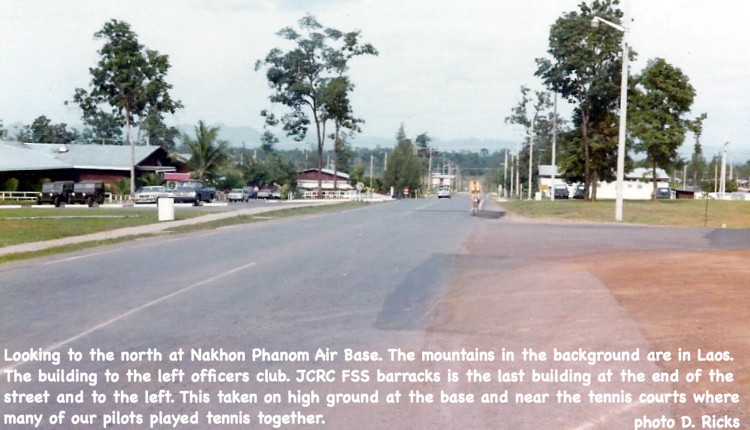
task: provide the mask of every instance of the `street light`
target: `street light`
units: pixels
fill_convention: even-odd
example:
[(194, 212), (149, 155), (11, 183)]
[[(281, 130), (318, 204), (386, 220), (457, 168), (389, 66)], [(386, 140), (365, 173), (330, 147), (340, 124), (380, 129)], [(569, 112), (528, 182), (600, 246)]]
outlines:
[(623, 221), (623, 199), (625, 148), (627, 116), (627, 92), (628, 70), (628, 41), (629, 29), (628, 25), (629, 21), (629, 1), (626, 0), (623, 23), (626, 25), (619, 25), (597, 16), (594, 16), (591, 22), (592, 27), (598, 27), (600, 23), (604, 23), (623, 32), (622, 43), (622, 47), (623, 51), (622, 56), (621, 91), (620, 97), (621, 99), (618, 144), (617, 161), (616, 195), (615, 214), (615, 221)]

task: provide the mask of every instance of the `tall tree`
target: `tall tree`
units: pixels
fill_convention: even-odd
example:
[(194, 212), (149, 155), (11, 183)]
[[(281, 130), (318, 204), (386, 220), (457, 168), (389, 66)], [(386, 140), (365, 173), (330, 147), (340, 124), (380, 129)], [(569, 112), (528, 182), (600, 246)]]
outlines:
[(698, 176), (702, 179), (706, 168), (706, 162), (702, 152), (702, 147), (700, 141), (703, 129), (703, 123), (707, 117), (707, 113), (703, 113), (693, 120), (688, 122), (687, 128), (693, 133), (695, 139), (694, 148), (689, 165), (691, 171), (693, 188), (698, 186)]
[(37, 143), (69, 143), (76, 140), (80, 137), (79, 133), (74, 129), (68, 129), (66, 123), (54, 124), (46, 116), (42, 115), (33, 120), (32, 124), (24, 126), (20, 131), (16, 140)]
[[(619, 30), (605, 26), (598, 28), (592, 28), (591, 23), (594, 15), (615, 22), (620, 22), (623, 15), (617, 7), (619, 0), (593, 0), (590, 5), (582, 2), (579, 6), (579, 11), (567, 12), (551, 26), (548, 52), (552, 58), (538, 58), (536, 76), (541, 77), (547, 87), (575, 105), (580, 120), (575, 122), (580, 129), (582, 159), (585, 193), (588, 199), (590, 188), (594, 180), (596, 168), (592, 164), (592, 134), (597, 128), (597, 122), (609, 120), (609, 113), (617, 109), (622, 59), (620, 42), (623, 34)], [(635, 53), (631, 51), (629, 60), (635, 57)]]
[(657, 167), (671, 168), (678, 159), (678, 150), (684, 141), (689, 121), (682, 117), (690, 111), (695, 95), (695, 91), (686, 75), (678, 68), (671, 65), (659, 57), (649, 61), (647, 66), (639, 76), (635, 77), (634, 106), (631, 124), (632, 135), (636, 138), (635, 150), (646, 154), (651, 168), (653, 185), (652, 200), (655, 200), (658, 180), (656, 172)]
[(393, 187), (398, 192), (405, 188), (412, 190), (418, 189), (421, 183), (421, 166), (419, 158), (415, 153), (415, 149), (410, 139), (406, 138), (406, 134), (402, 124), (397, 134), (397, 143), (389, 158), (387, 167), (383, 173), (383, 185), (386, 187)]
[(203, 180), (210, 179), (214, 179), (214, 172), (220, 169), (229, 158), (228, 154), (228, 142), (218, 139), (219, 128), (206, 126), (202, 119), (195, 127), (195, 138), (183, 133), (182, 139), (189, 151), (190, 157), (188, 164), (197, 178)]
[[(378, 55), (373, 45), (359, 43), (360, 31), (353, 31), (346, 33), (330, 28), (325, 28), (310, 14), (299, 20), (299, 31), (291, 27), (284, 28), (277, 34), (283, 38), (294, 43), (294, 47), (285, 53), (279, 48), (272, 49), (264, 59), (256, 61), (255, 71), (265, 67), (267, 80), (273, 92), (270, 98), (271, 102), (286, 106), (289, 110), (280, 120), (287, 135), (298, 141), (304, 140), (310, 126), (314, 126), (317, 145), (317, 165), (319, 172), (322, 168), (324, 143), (326, 136), (325, 125), (328, 120), (335, 120), (339, 115), (333, 113), (333, 106), (342, 103), (342, 94), (347, 94), (353, 87), (348, 83), (342, 87), (342, 79), (352, 57), (363, 55)], [(322, 178), (319, 176), (318, 192), (322, 192)], [(338, 90), (328, 89), (329, 85), (339, 86)], [(273, 117), (265, 112), (260, 113), (268, 119)], [(348, 98), (345, 102), (348, 107)]]
[(169, 66), (168, 56), (160, 54), (156, 51), (147, 49), (138, 42), (136, 33), (132, 31), (129, 24), (115, 19), (106, 22), (102, 29), (94, 34), (94, 38), (106, 40), (103, 46), (99, 51), (100, 59), (96, 67), (88, 69), (92, 75), (91, 90), (76, 89), (73, 100), (82, 108), (84, 120), (91, 125), (115, 123), (121, 127), (125, 126), (126, 140), (131, 147), (131, 194), (135, 188), (135, 156), (134, 143), (131, 137), (131, 126), (136, 125), (150, 112), (171, 113), (182, 107), (180, 102), (171, 98), (168, 92), (172, 87), (165, 79)]
[[(525, 157), (526, 163), (526, 168), (524, 171), (528, 170), (528, 174), (527, 178), (528, 184), (528, 198), (531, 199), (533, 188), (533, 172), (534, 166), (533, 147), (539, 135), (539, 131), (545, 128), (539, 123), (547, 121), (545, 111), (552, 107), (552, 103), (548, 92), (536, 91), (533, 98), (530, 96), (531, 90), (525, 86), (521, 86), (521, 92), (522, 98), (518, 105), (512, 109), (512, 114), (504, 119), (507, 123), (520, 125), (524, 127), (526, 136), (525, 143), (524, 155), (529, 154)], [(540, 164), (537, 158), (536, 165)]]

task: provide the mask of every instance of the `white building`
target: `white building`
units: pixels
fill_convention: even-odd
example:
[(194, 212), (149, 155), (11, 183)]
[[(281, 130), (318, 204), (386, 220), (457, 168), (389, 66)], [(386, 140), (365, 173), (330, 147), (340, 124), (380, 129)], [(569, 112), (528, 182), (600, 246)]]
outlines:
[[(623, 199), (630, 200), (650, 200), (653, 191), (652, 172), (651, 168), (635, 168), (630, 172), (626, 172), (623, 184)], [(538, 170), (539, 180), (539, 186), (543, 196), (549, 197), (549, 190), (551, 189), (553, 173), (555, 176), (555, 186), (559, 186), (562, 184), (568, 185), (571, 198), (573, 195), (577, 184), (567, 184), (559, 175), (556, 166), (546, 165), (540, 165)], [(597, 183), (596, 199), (616, 199), (616, 181), (608, 182), (601, 181)], [(656, 169), (657, 179), (657, 188), (664, 188), (668, 189), (670, 185), (670, 176), (662, 169)]]

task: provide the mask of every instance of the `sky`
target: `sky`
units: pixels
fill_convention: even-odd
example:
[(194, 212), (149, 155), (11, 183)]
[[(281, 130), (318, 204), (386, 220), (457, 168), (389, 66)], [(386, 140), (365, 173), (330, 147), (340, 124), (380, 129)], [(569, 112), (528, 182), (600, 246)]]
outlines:
[[(261, 109), (284, 112), (267, 100), (270, 93), (263, 71), (254, 71), (255, 62), (276, 47), (290, 47), (275, 33), (310, 12), (325, 26), (345, 31), (361, 30), (362, 40), (374, 44), (380, 55), (354, 58), (350, 74), (356, 86), (352, 99), (354, 113), (365, 120), (361, 136), (393, 138), (402, 122), (409, 137), (425, 132), (437, 140), (468, 139), (517, 142), (523, 139), (524, 131), (503, 121), (519, 102), (521, 85), (542, 91), (541, 81), (534, 76), (536, 58), (546, 56), (550, 26), (564, 13), (578, 9), (579, 0), (181, 0), (81, 0), (62, 2), (55, 0), (1, 0), (0, 11), (0, 118), (6, 126), (18, 122), (27, 124), (44, 114), (54, 123), (81, 124), (80, 111), (74, 104), (65, 105), (77, 88), (90, 88), (89, 67), (95, 67), (102, 42), (92, 37), (110, 18), (128, 22), (142, 45), (168, 55), (172, 66), (167, 76), (173, 98), (181, 100), (185, 107), (167, 121), (173, 124), (196, 124), (201, 119), (208, 123), (262, 128)], [(708, 113), (701, 139), (706, 156), (718, 154), (728, 141), (728, 157), (737, 164), (750, 160), (750, 37), (744, 0), (629, 0), (632, 21), (630, 41), (639, 58), (631, 67), (631, 73), (640, 73), (649, 58), (661, 57), (687, 74), (697, 93), (691, 116)], [(681, 152), (690, 155), (694, 139), (689, 136)], [(559, 113), (569, 114), (571, 106), (561, 99)]]

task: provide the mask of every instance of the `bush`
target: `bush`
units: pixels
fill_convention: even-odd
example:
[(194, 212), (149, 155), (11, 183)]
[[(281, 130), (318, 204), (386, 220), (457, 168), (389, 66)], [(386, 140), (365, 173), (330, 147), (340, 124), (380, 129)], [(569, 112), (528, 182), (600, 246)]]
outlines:
[(284, 200), (288, 199), (289, 197), (290, 192), (294, 191), (292, 187), (287, 184), (283, 184), (279, 189), (280, 198)]
[(4, 182), (3, 187), (3, 191), (18, 191), (19, 185), (19, 180), (16, 178), (10, 178)]

